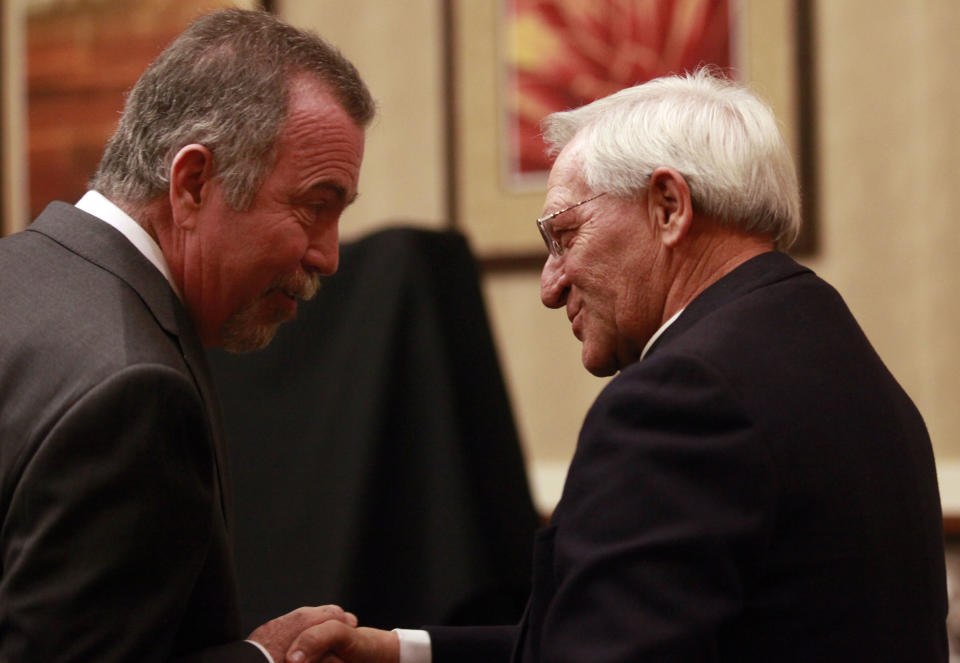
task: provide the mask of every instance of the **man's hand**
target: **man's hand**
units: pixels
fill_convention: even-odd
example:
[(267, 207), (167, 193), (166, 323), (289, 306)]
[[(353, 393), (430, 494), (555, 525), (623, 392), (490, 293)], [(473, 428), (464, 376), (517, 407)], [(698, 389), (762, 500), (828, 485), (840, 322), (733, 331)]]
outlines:
[(343, 610), (335, 604), (317, 607), (302, 607), (266, 623), (254, 630), (247, 639), (256, 642), (264, 647), (273, 658), (275, 663), (283, 663), (292, 644), (306, 630), (325, 623), (334, 623), (345, 629), (354, 630), (358, 622), (356, 616)]
[(399, 663), (399, 640), (396, 633), (367, 627), (354, 628), (340, 621), (327, 621), (305, 630), (290, 646), (285, 661), (278, 659), (279, 663)]

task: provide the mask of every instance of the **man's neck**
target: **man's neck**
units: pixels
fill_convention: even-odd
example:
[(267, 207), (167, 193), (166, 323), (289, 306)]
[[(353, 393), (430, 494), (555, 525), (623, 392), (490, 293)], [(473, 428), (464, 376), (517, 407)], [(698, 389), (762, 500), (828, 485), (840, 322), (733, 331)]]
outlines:
[(100, 219), (117, 230), (162, 273), (178, 296), (181, 292), (179, 283), (174, 277), (164, 249), (157, 240), (156, 235), (150, 233), (143, 221), (142, 208), (129, 205), (122, 205), (91, 189), (75, 204), (78, 208)]
[(156, 220), (158, 216), (157, 209), (162, 204), (162, 200), (153, 201), (145, 203), (134, 203), (127, 201), (110, 200), (132, 218), (162, 247), (156, 227), (157, 225)]
[(675, 249), (677, 270), (666, 298), (663, 315), (663, 323), (685, 307), (703, 291), (745, 262), (758, 255), (774, 250), (773, 242), (769, 237), (750, 234), (714, 223), (700, 224), (700, 229), (687, 238), (685, 242)]
[(116, 203), (138, 222), (160, 247), (169, 265), (174, 278), (179, 288), (183, 289), (183, 272), (182, 253), (176, 244), (178, 237), (173, 224), (169, 200), (164, 196), (145, 203)]

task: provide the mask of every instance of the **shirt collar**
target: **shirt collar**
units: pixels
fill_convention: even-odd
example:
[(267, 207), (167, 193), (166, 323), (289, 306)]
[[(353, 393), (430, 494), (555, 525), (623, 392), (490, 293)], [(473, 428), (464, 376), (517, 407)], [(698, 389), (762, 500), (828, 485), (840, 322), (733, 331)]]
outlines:
[(647, 342), (640, 355), (640, 360), (642, 360), (646, 355), (656, 341), (666, 330), (681, 314), (685, 309), (681, 308), (658, 329)]
[(90, 190), (74, 205), (79, 209), (100, 219), (120, 232), (143, 255), (160, 271), (176, 294), (182, 300), (179, 290), (173, 278), (169, 266), (161, 249), (154, 239), (132, 218), (116, 205), (97, 191)]

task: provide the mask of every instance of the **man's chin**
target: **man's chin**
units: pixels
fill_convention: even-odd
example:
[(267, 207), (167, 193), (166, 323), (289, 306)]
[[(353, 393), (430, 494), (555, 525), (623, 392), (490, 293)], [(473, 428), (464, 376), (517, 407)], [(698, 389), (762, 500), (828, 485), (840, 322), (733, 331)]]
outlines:
[(239, 330), (223, 335), (222, 348), (230, 353), (241, 354), (252, 352), (266, 348), (274, 338), (280, 323), (271, 326), (261, 325), (251, 329)]
[(280, 325), (297, 318), (297, 300), (285, 293), (294, 292), (302, 294), (304, 300), (312, 298), (316, 293), (319, 286), (318, 280), (306, 277), (310, 283), (294, 283), (286, 288), (272, 288), (251, 304), (240, 310), (227, 319), (221, 328), (222, 347), (230, 353), (246, 353), (262, 349), (268, 346), (273, 339)]
[(584, 343), (581, 357), (582, 363), (588, 372), (597, 377), (607, 377), (615, 374), (619, 369), (615, 356), (599, 355), (591, 352), (587, 344)]
[(223, 326), (221, 336), (223, 348), (229, 352), (239, 354), (252, 352), (266, 348), (274, 338), (280, 325), (295, 318), (297, 314), (274, 314), (267, 320), (263, 320), (263, 312), (252, 309), (246, 309), (230, 318)]

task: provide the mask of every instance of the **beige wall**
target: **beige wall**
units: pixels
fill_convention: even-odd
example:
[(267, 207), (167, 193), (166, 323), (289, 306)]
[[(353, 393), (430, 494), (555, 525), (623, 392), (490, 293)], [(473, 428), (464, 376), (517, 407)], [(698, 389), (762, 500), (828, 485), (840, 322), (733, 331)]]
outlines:
[(337, 46), (359, 68), (378, 102), (378, 117), (368, 132), (360, 184), (360, 196), (344, 217), (342, 231), (345, 238), (355, 237), (390, 222), (410, 222), (431, 227), (443, 226), (446, 220), (442, 60), (441, 3), (431, 0), (419, 0), (411, 2), (385, 2), (374, 0), (278, 0), (277, 11), (292, 24), (313, 29)]
[(952, 0), (928, 0), (913, 2), (850, 0), (843, 2), (820, 2), (817, 26), (819, 56), (823, 251), (811, 264), (839, 288), (880, 353), (925, 415), (939, 461), (960, 461), (960, 309), (955, 302), (960, 286), (960, 242), (952, 216), (960, 205), (960, 187), (955, 183), (960, 172), (960, 86), (955, 71), (960, 44), (955, 37), (960, 26), (960, 4)]

